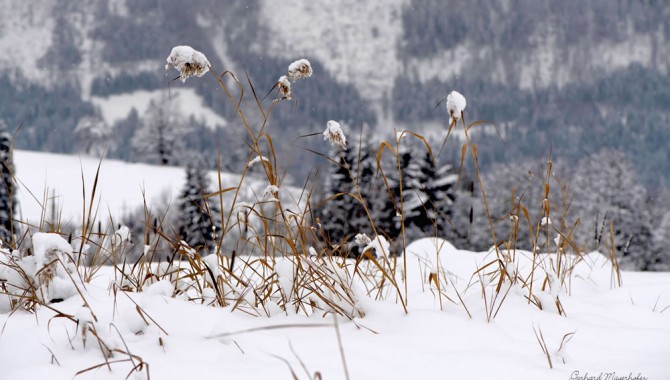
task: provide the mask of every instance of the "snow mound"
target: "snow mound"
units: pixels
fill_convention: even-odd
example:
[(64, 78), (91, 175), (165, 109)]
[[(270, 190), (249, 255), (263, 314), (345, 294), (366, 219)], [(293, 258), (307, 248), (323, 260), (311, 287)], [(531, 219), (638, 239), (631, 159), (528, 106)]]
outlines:
[(377, 235), (363, 250), (364, 252), (370, 250), (374, 250), (375, 254), (380, 258), (385, 257), (383, 258), (388, 258), (390, 251), (390, 244), (384, 236)]

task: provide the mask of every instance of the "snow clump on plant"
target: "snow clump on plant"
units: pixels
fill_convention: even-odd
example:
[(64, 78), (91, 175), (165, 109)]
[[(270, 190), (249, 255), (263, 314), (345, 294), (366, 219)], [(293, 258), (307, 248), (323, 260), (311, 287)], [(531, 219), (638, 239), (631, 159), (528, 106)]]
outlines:
[(277, 82), (277, 86), (279, 87), (280, 92), (283, 96), (286, 99), (290, 100), (292, 96), (291, 91), (291, 84), (287, 77), (287, 76), (284, 75), (279, 78)]
[(263, 199), (266, 201), (277, 201), (279, 196), (279, 189), (280, 188), (275, 185), (268, 185), (264, 191), (263, 195)]
[(332, 145), (341, 147), (346, 150), (346, 137), (339, 123), (335, 121), (331, 120), (327, 122), (327, 126), (323, 134), (325, 140), (329, 141)]
[(185, 82), (188, 77), (195, 76), (201, 77), (209, 71), (210, 64), (205, 55), (189, 46), (177, 46), (172, 49), (171, 54), (167, 57), (166, 72), (172, 66), (180, 72), (180, 78), (182, 82)]
[(371, 239), (364, 233), (360, 233), (355, 236), (355, 242), (360, 245), (367, 245), (371, 243)]
[(457, 91), (451, 91), (447, 97), (446, 106), (450, 116), (452, 119), (457, 121), (463, 117), (463, 111), (465, 110), (467, 103), (465, 97)]
[(288, 78), (292, 81), (297, 81), (295, 80), (311, 77), (313, 71), (311, 65), (309, 61), (305, 59), (300, 59), (290, 64), (288, 68)]

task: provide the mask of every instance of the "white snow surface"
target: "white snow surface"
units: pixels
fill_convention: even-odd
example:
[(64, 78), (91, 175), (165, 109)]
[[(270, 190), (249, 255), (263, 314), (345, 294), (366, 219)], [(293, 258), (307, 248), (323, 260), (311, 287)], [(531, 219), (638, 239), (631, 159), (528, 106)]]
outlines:
[[(100, 169), (94, 205), (99, 220), (106, 224), (110, 213), (116, 223), (125, 223), (123, 216), (142, 207), (144, 193), (150, 208), (161, 202), (174, 202), (185, 182), (185, 170), (181, 167), (171, 167), (125, 162), (117, 160), (92, 158), (94, 157), (55, 154), (16, 150), (14, 156), (18, 185), (19, 215), (21, 219), (38, 224), (45, 209), (47, 219), (51, 217), (53, 203), (62, 223), (71, 222), (78, 226), (82, 224), (82, 176), (84, 180), (87, 209), (99, 163)], [(242, 199), (252, 202), (257, 201), (252, 194), (262, 194), (263, 185), (260, 180), (251, 179), (244, 182), (242, 194)], [(222, 187), (238, 186), (239, 176), (235, 174), (222, 173)], [(218, 183), (217, 171), (210, 171), (209, 176), (213, 187)]]
[(40, 1), (39, 6), (28, 1), (0, 0), (0, 26), (1, 24), (0, 34), (0, 69), (20, 70), (23, 75), (32, 80), (41, 81), (49, 78), (49, 71), (47, 67), (39, 67), (37, 60), (46, 54), (52, 42), (52, 35), (55, 21), (52, 17), (52, 12), (57, 3), (53, 0)]
[(297, 56), (316, 57), (336, 80), (354, 85), (365, 99), (371, 100), (376, 107), (381, 107), (383, 99), (390, 97), (395, 78), (402, 69), (402, 64), (397, 57), (398, 44), (402, 36), (401, 10), (407, 0), (399, 0), (379, 2), (363, 2), (352, 0), (337, 0), (317, 3), (300, 0), (287, 0), (283, 1), (265, 0), (261, 2), (262, 23), (269, 28), (273, 36), (268, 52), (277, 57), (290, 59)]
[(387, 257), (390, 255), (390, 244), (384, 236), (378, 235), (371, 241), (366, 246), (363, 250), (364, 252), (370, 250), (374, 250), (374, 252), (378, 258)]
[(43, 266), (50, 263), (48, 262), (52, 260), (47, 255), (48, 251), (55, 250), (63, 254), (71, 255), (73, 251), (72, 247), (64, 238), (57, 234), (53, 233), (43, 233), (35, 233), (31, 238), (33, 246), (33, 253), (38, 270)]
[(95, 106), (100, 108), (102, 116), (107, 124), (111, 125), (120, 120), (126, 118), (134, 107), (141, 117), (145, 112), (152, 100), (159, 102), (167, 93), (170, 98), (176, 100), (174, 103), (179, 105), (180, 112), (186, 117), (194, 116), (197, 120), (202, 121), (207, 125), (212, 128), (219, 126), (226, 126), (227, 122), (223, 117), (210, 108), (206, 106), (201, 96), (196, 93), (195, 89), (191, 88), (173, 88), (169, 90), (161, 90), (149, 91), (143, 90), (106, 97), (92, 97), (91, 101)]
[[(392, 296), (382, 302), (358, 292), (367, 316), (350, 321), (340, 317), (337, 321), (350, 379), (458, 378), (465, 379), (567, 379), (611, 373), (653, 380), (667, 378), (670, 352), (670, 312), (662, 310), (670, 303), (670, 273), (623, 272), (623, 287), (612, 287), (610, 267), (605, 257), (597, 253), (586, 254), (573, 273), (570, 294), (564, 289), (541, 293), (541, 298), (550, 300), (554, 293), (559, 296), (568, 316), (562, 316), (551, 310), (540, 310), (525, 300), (527, 290), (512, 286), (495, 320), (486, 322), (481, 286), (471, 280), (474, 271), (492, 259), (491, 254), (461, 251), (442, 239), (423, 239), (407, 247), (408, 313), (404, 313)], [(167, 281), (156, 282), (143, 292), (114, 295), (108, 288), (114, 273), (108, 268), (103, 268), (81, 291), (91, 309), (82, 308), (82, 298), (76, 294), (52, 307), (96, 328), (100, 337), (109, 345), (130, 351), (149, 365), (150, 377), (156, 379), (242, 378), (248, 379), (291, 378), (290, 366), (302, 376), (302, 361), (311, 375), (318, 371), (325, 380), (345, 378), (333, 318), (309, 317), (277, 311), (270, 317), (256, 317), (226, 308), (207, 306), (173, 295), (173, 284)], [(91, 335), (85, 347), (77, 324), (65, 318), (53, 318), (56, 312), (39, 306), (35, 315), (21, 310), (14, 313), (0, 312), (0, 366), (3, 380), (32, 379), (71, 379), (80, 371), (105, 362)], [(458, 288), (473, 317), (469, 318), (463, 308), (442, 298), (442, 307), (428, 281), (428, 274), (444, 270), (449, 276), (452, 285), (442, 290), (449, 296)], [(82, 373), (77, 379), (124, 379), (133, 366), (128, 360)], [(550, 370), (532, 329), (541, 330), (555, 369)], [(282, 286), (289, 288), (291, 262), (283, 262), (279, 271)], [(518, 269), (526, 274), (530, 253), (519, 251)], [(565, 335), (574, 332), (572, 339), (559, 351), (561, 341)], [(146, 371), (131, 378), (146, 378)], [(439, 265), (439, 271), (429, 270), (431, 265)], [(114, 360), (128, 358), (115, 353)]]

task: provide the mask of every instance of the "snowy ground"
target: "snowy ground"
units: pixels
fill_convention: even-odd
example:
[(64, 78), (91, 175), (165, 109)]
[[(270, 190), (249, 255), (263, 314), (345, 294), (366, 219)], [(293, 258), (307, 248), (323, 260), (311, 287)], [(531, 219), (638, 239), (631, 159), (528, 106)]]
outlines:
[[(595, 379), (668, 379), (670, 367), (670, 274), (623, 272), (623, 287), (612, 286), (612, 270), (604, 257), (595, 253), (587, 255), (574, 269), (568, 286), (536, 292), (545, 298), (557, 293), (567, 316), (560, 316), (552, 306), (541, 310), (525, 301), (527, 290), (513, 285), (495, 319), (486, 322), (481, 286), (471, 279), (473, 272), (492, 259), (485, 254), (460, 251), (439, 240), (439, 256), (435, 240), (424, 239), (408, 247), (408, 315), (391, 295), (377, 302), (358, 290), (365, 317), (352, 320), (337, 318), (350, 379), (456, 378), (461, 379)], [(172, 296), (173, 286), (168, 282), (155, 283), (140, 293), (114, 294), (110, 291), (112, 271), (105, 267), (81, 294), (51, 306), (82, 321), (90, 320), (82, 307), (84, 298), (97, 318), (95, 326), (108, 344), (124, 347), (148, 364), (151, 379), (218, 378), (291, 378), (290, 365), (300, 379), (311, 378), (317, 370), (325, 380), (345, 378), (333, 316), (316, 313), (309, 317), (281, 312), (278, 307), (272, 310), (272, 317), (254, 317), (239, 311), (203, 305)], [(41, 307), (34, 315), (21, 311), (0, 315), (0, 366), (3, 379), (72, 379), (78, 371), (103, 363), (100, 350), (90, 336), (85, 348), (76, 324), (65, 318), (57, 318), (54, 311)], [(472, 318), (468, 317), (464, 307), (436, 297), (435, 286), (426, 282), (430, 272), (447, 274), (449, 285), (445, 295), (454, 296), (453, 289), (459, 290)], [(133, 366), (128, 360), (86, 372), (76, 379), (124, 379)], [(555, 369), (550, 369), (534, 333), (534, 328), (544, 336)], [(520, 252), (516, 260), (519, 273), (527, 273), (531, 261)], [(574, 332), (574, 336), (560, 351), (559, 346), (564, 335)], [(146, 322), (141, 319), (132, 300), (144, 310)], [(133, 379), (146, 378), (145, 371), (131, 375)], [(129, 357), (116, 354), (111, 360), (123, 360)]]
[(174, 104), (178, 106), (182, 115), (186, 117), (194, 116), (196, 120), (203, 122), (211, 128), (227, 126), (226, 120), (210, 108), (206, 106), (203, 99), (191, 88), (175, 88), (168, 90), (157, 90), (153, 91), (139, 90), (131, 93), (127, 93), (105, 97), (92, 97), (93, 104), (100, 108), (104, 120), (110, 125), (119, 120), (126, 118), (134, 107), (139, 115), (143, 115), (152, 100), (156, 102), (162, 102), (165, 97), (169, 96), (169, 99), (178, 99)]
[[(88, 207), (97, 169), (100, 163), (100, 172), (94, 205), (98, 211), (98, 220), (105, 222), (112, 216), (116, 222), (125, 222), (120, 218), (142, 206), (145, 195), (149, 206), (174, 201), (185, 182), (185, 170), (180, 167), (171, 167), (129, 163), (116, 160), (104, 159), (101, 164), (100, 159), (86, 156), (65, 155), (16, 150), (14, 156), (18, 185), (19, 217), (36, 225), (41, 220), (44, 208), (49, 218), (55, 200), (55, 209), (59, 210), (62, 223), (71, 222), (81, 225), (83, 203), (82, 182), (83, 178), (86, 195), (86, 203)], [(239, 176), (225, 173), (222, 176), (223, 187), (238, 186)], [(251, 181), (254, 191), (261, 195), (265, 186), (261, 181)], [(211, 186), (216, 186), (219, 178), (214, 170), (210, 174)], [(252, 189), (245, 189), (244, 197), (253, 197)]]

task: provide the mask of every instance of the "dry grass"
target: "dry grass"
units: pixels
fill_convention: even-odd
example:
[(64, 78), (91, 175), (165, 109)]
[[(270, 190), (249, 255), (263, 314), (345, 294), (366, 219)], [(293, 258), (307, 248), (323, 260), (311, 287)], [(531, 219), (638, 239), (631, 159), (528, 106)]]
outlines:
[[(0, 294), (10, 297), (12, 309), (34, 312), (37, 305), (53, 310), (56, 316), (81, 325), (77, 331), (84, 344), (97, 344), (105, 362), (80, 371), (77, 375), (119, 363), (130, 363), (132, 368), (128, 375), (142, 371), (149, 379), (149, 365), (128, 349), (111, 348), (100, 336), (93, 322), (83, 322), (58, 310), (40, 291), (53, 277), (53, 267), (72, 265), (77, 269), (68, 274), (84, 304), (90, 309), (84, 292), (80, 288), (91, 281), (103, 265), (114, 267), (113, 296), (142, 291), (158, 281), (169, 281), (173, 288), (173, 296), (182, 295), (191, 301), (260, 317), (267, 317), (277, 313), (343, 317), (348, 319), (363, 318), (366, 313), (361, 298), (395, 301), (406, 313), (409, 309), (408, 282), (424, 280), (407, 277), (407, 260), (402, 177), (397, 132), (395, 141), (382, 141), (375, 153), (378, 173), (401, 219), (400, 245), (402, 254), (400, 258), (388, 252), (366, 252), (356, 260), (346, 259), (341, 242), (330, 242), (313, 217), (313, 210), (338, 197), (350, 197), (364, 210), (375, 236), (381, 235), (358, 182), (354, 184), (354, 191), (337, 194), (319, 204), (312, 205), (312, 193), (318, 178), (307, 177), (297, 200), (283, 192), (284, 170), (279, 166), (271, 135), (265, 131), (274, 108), (290, 98), (290, 90), (276, 84), (273, 99), (268, 103), (259, 98), (247, 75), (246, 87), (232, 72), (216, 73), (210, 66), (209, 71), (235, 109), (236, 115), (248, 135), (249, 147), (248, 159), (235, 186), (225, 187), (221, 178), (221, 156), (216, 191), (202, 197), (217, 204), (221, 215), (214, 252), (203, 258), (197, 248), (188, 246), (166, 222), (166, 213), (156, 216), (144, 202), (144, 231), (141, 241), (142, 253), (133, 261), (128, 254), (133, 246), (112, 244), (114, 222), (105, 231), (97, 217), (96, 199), (99, 170), (89, 189), (82, 180), (82, 225), (68, 233), (58, 220), (56, 210), (51, 211), (53, 218), (47, 222), (48, 201), (44, 201), (43, 222), (38, 226), (26, 226), (24, 237), (31, 231), (44, 230), (60, 234), (76, 247), (75, 254), (66, 262), (56, 259), (36, 277), (26, 272), (13, 256), (1, 264), (18, 275), (20, 284), (0, 282)], [(491, 260), (483, 264), (472, 274), (471, 285), (480, 287), (487, 322), (495, 318), (513, 286), (520, 286), (527, 291), (527, 302), (541, 308), (547, 307), (537, 296), (538, 292), (557, 294), (556, 287), (569, 290), (572, 270), (581, 259), (581, 251), (571, 236), (579, 223), (555, 225), (541, 222), (558, 213), (557, 220), (564, 220), (570, 204), (569, 187), (553, 176), (551, 158), (547, 165), (543, 199), (541, 205), (527, 205), (512, 192), (513, 203), (508, 215), (511, 221), (509, 234), (499, 241), (479, 169), (477, 147), (470, 135), (472, 128), (485, 123), (475, 122), (468, 125), (461, 119), (466, 141), (461, 148), (461, 172), (467, 159), (471, 159), (485, 209), (493, 246)], [(442, 308), (448, 302), (461, 306), (469, 318), (473, 315), (446, 268), (427, 269), (429, 263), (423, 263), (422, 275)], [(241, 199), (251, 166), (258, 161), (267, 186), (278, 190), (270, 199), (258, 196), (253, 204)], [(532, 269), (523, 275), (518, 268), (517, 240), (521, 227), (530, 230)], [(400, 196), (395, 199), (381, 163), (389, 155), (395, 157), (397, 176), (400, 180)], [(252, 118), (240, 105), (250, 89), (256, 109)], [(548, 199), (553, 184), (557, 183), (563, 204), (553, 206)], [(433, 152), (426, 138), (411, 131), (401, 131), (400, 136), (411, 136), (423, 144), (432, 157)], [(613, 279), (620, 287), (621, 281), (615, 248), (608, 253), (614, 265)], [(138, 315), (148, 324), (156, 325), (167, 334), (148, 313), (136, 305)], [(552, 363), (542, 332), (534, 331), (551, 368)], [(542, 209), (540, 220), (531, 220), (528, 206)], [(346, 373), (346, 360), (336, 321), (335, 326), (343, 365)], [(555, 306), (559, 313), (565, 315), (559, 296), (555, 295)], [(313, 151), (333, 165), (341, 165), (325, 154)], [(235, 248), (226, 252), (224, 242), (233, 239)], [(458, 125), (455, 119), (449, 127), (445, 141)], [(352, 179), (354, 163), (344, 163)], [(309, 378), (321, 378), (319, 373), (311, 374), (304, 368)], [(552, 235), (561, 236), (552, 247)], [(437, 263), (441, 246), (435, 246)], [(614, 247), (612, 229), (610, 225), (610, 236)], [(235, 83), (231, 90), (226, 83)], [(565, 337), (561, 347), (570, 339)]]

